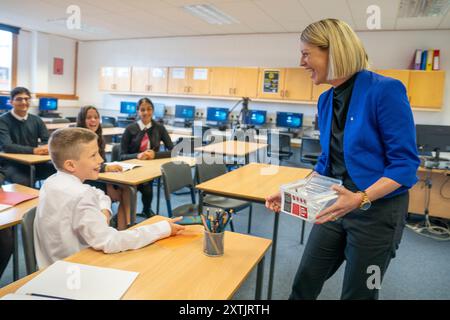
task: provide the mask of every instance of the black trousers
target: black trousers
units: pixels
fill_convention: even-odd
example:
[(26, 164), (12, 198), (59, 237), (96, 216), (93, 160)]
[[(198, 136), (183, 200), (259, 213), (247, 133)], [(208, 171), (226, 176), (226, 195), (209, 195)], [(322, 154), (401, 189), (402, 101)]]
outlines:
[(151, 214), (151, 205), (153, 193), (153, 180), (149, 182), (144, 184), (139, 185), (137, 189), (141, 192), (142, 196), (143, 209), (142, 213), (145, 214), (148, 218)]
[[(13, 162), (5, 161), (3, 167), (6, 178), (5, 179), (10, 182), (32, 187), (30, 179), (30, 169), (28, 165)], [(52, 163), (47, 163), (37, 164), (35, 169), (36, 181), (45, 179), (56, 172), (56, 171)]]
[(0, 279), (6, 267), (13, 252), (13, 239), (12, 228), (5, 228), (7, 229), (0, 230)]
[(408, 210), (409, 194), (407, 192), (388, 199), (380, 199), (374, 202), (369, 210), (365, 211), (358, 209), (351, 212), (336, 221), (328, 222), (321, 225), (314, 225), (310, 234), (301, 262), (294, 280), (290, 299), (316, 299), (320, 293), (325, 281), (333, 275), (345, 260), (346, 264), (342, 290), (341, 299), (378, 299), (378, 293), (377, 282), (374, 277), (377, 271), (372, 267), (378, 268), (380, 285), (391, 259), (394, 257), (402, 236)]

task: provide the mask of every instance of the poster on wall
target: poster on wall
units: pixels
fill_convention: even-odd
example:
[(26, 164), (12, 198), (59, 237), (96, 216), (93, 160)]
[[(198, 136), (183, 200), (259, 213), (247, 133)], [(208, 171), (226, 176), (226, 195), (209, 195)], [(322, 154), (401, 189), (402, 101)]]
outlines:
[(263, 92), (266, 93), (273, 93), (277, 94), (279, 91), (279, 83), (280, 71), (272, 70), (266, 70), (268, 71), (264, 71), (264, 75)]
[(56, 75), (63, 75), (64, 64), (64, 60), (61, 58), (54, 58), (54, 68), (53, 73)]

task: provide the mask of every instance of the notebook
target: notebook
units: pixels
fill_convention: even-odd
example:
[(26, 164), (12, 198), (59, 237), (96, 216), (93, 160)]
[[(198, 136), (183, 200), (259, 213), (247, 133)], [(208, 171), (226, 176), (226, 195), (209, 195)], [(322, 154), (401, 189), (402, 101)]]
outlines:
[(57, 261), (16, 291), (14, 295), (5, 296), (4, 298), (13, 299), (19, 299), (20, 297), (27, 298), (31, 297), (36, 298), (59, 299), (90, 300), (119, 300), (125, 293), (135, 280), (139, 273), (108, 268), (98, 267), (61, 261)]
[(107, 163), (104, 164), (108, 165), (117, 165), (121, 167), (124, 172), (130, 170), (131, 170), (137, 167), (141, 167), (141, 165), (137, 164), (128, 163), (120, 162), (111, 162)]

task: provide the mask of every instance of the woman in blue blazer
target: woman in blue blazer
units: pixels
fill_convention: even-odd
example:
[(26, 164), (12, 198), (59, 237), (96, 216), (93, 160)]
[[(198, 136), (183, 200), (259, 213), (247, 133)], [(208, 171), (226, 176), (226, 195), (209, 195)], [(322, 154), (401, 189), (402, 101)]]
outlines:
[[(320, 213), (311, 231), (293, 286), (290, 299), (316, 299), (325, 281), (335, 273), (345, 260), (346, 264), (341, 299), (377, 299), (383, 276), (399, 245), (405, 224), (408, 210), (408, 191), (417, 181), (416, 172), (420, 162), (418, 158), (413, 117), (404, 86), (400, 81), (379, 75), (367, 70), (369, 66), (367, 54), (359, 38), (346, 23), (335, 19), (327, 19), (310, 24), (301, 34), (301, 65), (310, 71), (315, 84), (331, 84), (332, 88), (322, 94), (318, 102), (318, 120), (322, 153), (314, 169), (317, 173), (342, 180), (344, 185), (334, 187), (339, 196), (337, 202)], [(280, 197), (278, 193), (266, 199), (266, 206), (276, 212), (280, 211)]]

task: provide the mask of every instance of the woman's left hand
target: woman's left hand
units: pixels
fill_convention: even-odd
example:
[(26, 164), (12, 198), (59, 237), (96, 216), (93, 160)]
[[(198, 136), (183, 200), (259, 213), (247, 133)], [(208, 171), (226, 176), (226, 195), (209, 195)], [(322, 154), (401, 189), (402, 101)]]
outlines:
[(119, 165), (107, 165), (105, 168), (105, 172), (119, 172), (123, 171), (122, 167)]
[(335, 185), (331, 188), (338, 193), (338, 198), (336, 202), (331, 206), (321, 211), (316, 217), (316, 224), (320, 224), (325, 223), (330, 221), (334, 221), (342, 217), (348, 213), (358, 208), (362, 201), (362, 195), (357, 193), (352, 192), (344, 187)]

